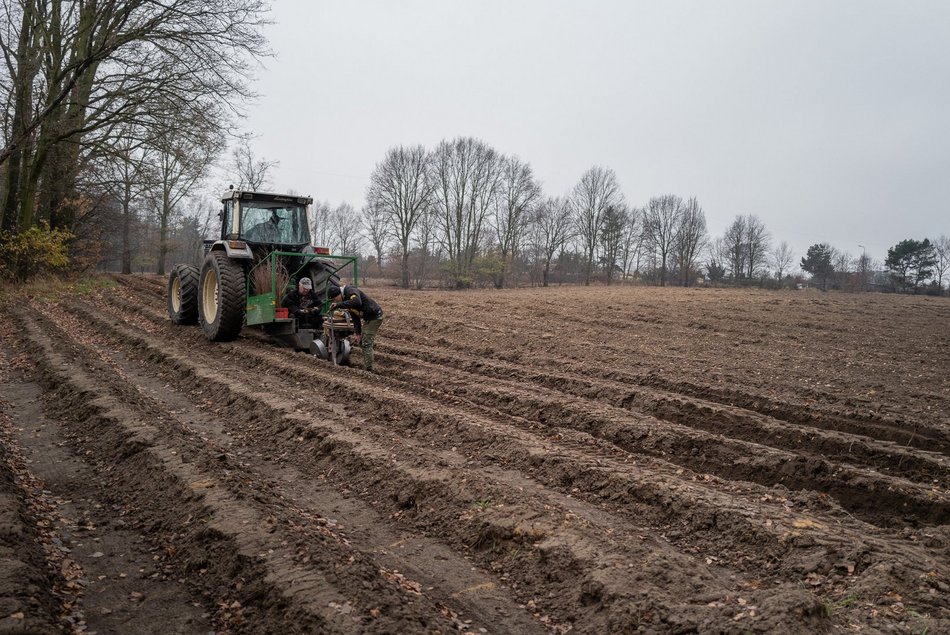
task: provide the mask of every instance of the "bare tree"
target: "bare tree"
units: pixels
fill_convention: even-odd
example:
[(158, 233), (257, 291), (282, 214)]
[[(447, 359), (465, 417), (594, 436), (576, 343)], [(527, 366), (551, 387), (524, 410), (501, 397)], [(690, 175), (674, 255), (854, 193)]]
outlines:
[(712, 285), (716, 285), (726, 276), (727, 270), (727, 265), (730, 261), (730, 247), (727, 246), (725, 236), (714, 240), (708, 245), (706, 250), (708, 259), (705, 266), (707, 282)]
[(745, 277), (746, 251), (747, 218), (738, 214), (735, 219), (726, 230), (721, 241), (721, 251), (719, 255), (719, 262), (728, 267), (736, 286)]
[(650, 198), (644, 216), (644, 230), (645, 242), (656, 256), (660, 271), (659, 282), (661, 286), (666, 286), (668, 268), (682, 225), (682, 219), (685, 207), (683, 201), (679, 196), (670, 194), (662, 196)]
[(601, 235), (601, 245), (602, 261), (605, 271), (605, 276), (608, 286), (612, 283), (620, 259), (629, 222), (629, 211), (625, 205), (615, 205), (607, 208), (604, 213), (603, 224)]
[(873, 267), (872, 259), (864, 250), (861, 256), (855, 258), (854, 265), (855, 263), (856, 270), (860, 277), (861, 291), (868, 291), (871, 274)]
[(744, 240), (746, 277), (751, 280), (755, 278), (766, 264), (769, 252), (770, 242), (770, 236), (763, 222), (755, 215), (747, 215), (745, 221), (745, 233)]
[(331, 211), (329, 215), (329, 234), (332, 242), (337, 248), (337, 252), (342, 255), (359, 255), (363, 238), (360, 232), (360, 218), (351, 204), (343, 202)]
[(950, 270), (950, 238), (942, 234), (939, 238), (935, 239), (934, 244), (936, 259), (936, 263), (933, 269), (937, 279), (938, 287), (942, 293), (944, 278)]
[(853, 271), (853, 265), (855, 260), (850, 253), (841, 251), (833, 248), (832, 255), (832, 264), (834, 272), (835, 284), (837, 288), (841, 289), (846, 287), (846, 283), (849, 276)]
[(624, 280), (629, 275), (631, 265), (636, 261), (638, 264), (641, 247), (643, 240), (643, 234), (641, 226), (641, 220), (645, 211), (641, 208), (630, 208), (626, 216), (626, 223), (623, 234), (620, 255), (622, 269)]
[(499, 164), (500, 158), (497, 152), (483, 142), (470, 137), (440, 142), (434, 153), (431, 170), (434, 187), (433, 203), (438, 213), (440, 240), (450, 261), (451, 275), (456, 287), (464, 287), (473, 283), (472, 266), (482, 241), (486, 219), (497, 194), (500, 178)]
[(564, 248), (572, 237), (573, 223), (572, 215), (573, 211), (570, 200), (566, 197), (553, 198), (549, 197), (541, 200), (535, 210), (532, 219), (532, 242), (539, 259), (539, 263), (542, 268), (542, 286), (549, 287), (550, 267), (554, 255)]
[(163, 129), (169, 126), (167, 103), (178, 103), (178, 113), (187, 112), (186, 119), (207, 128), (227, 120), (250, 94), (246, 84), (252, 59), (269, 53), (260, 32), (267, 7), (265, 0), (118, 0), (111, 2), (25, 0), (5, 3), (0, 8), (0, 33), (15, 36), (0, 38), (0, 46), (7, 64), (0, 69), (5, 100), (15, 108), (0, 156), (0, 166), (9, 162), (3, 205), (3, 228), (16, 230), (30, 226), (38, 218), (47, 220), (54, 226), (70, 226), (77, 210), (70, 203), (84, 154), (111, 144), (111, 129), (120, 123)]
[(416, 254), (414, 271), (413, 275), (415, 288), (423, 289), (428, 279), (431, 262), (438, 259), (439, 253), (437, 235), (440, 217), (438, 209), (433, 205), (425, 209), (418, 220), (413, 239), (414, 249)]
[(376, 255), (379, 273), (382, 273), (383, 256), (390, 234), (388, 214), (380, 203), (372, 201), (363, 206), (361, 215), (363, 227)]
[(253, 191), (261, 191), (264, 187), (269, 186), (269, 177), (272, 169), (279, 166), (279, 161), (255, 157), (250, 145), (251, 140), (249, 135), (243, 135), (237, 139), (232, 155), (231, 167), (236, 178), (238, 189), (245, 189)]
[(183, 127), (167, 129), (164, 137), (158, 140), (155, 146), (155, 169), (158, 186), (156, 207), (159, 220), (159, 252), (156, 272), (160, 275), (165, 274), (165, 263), (168, 250), (168, 232), (173, 213), (180, 212), (178, 206), (181, 201), (192, 193), (194, 187), (206, 174), (211, 166), (216, 149), (220, 140), (215, 131), (196, 130)]
[(530, 165), (514, 157), (502, 159), (500, 167), (501, 174), (495, 206), (494, 225), (501, 261), (501, 270), (496, 278), (495, 284), (498, 289), (504, 287), (506, 275), (512, 258), (519, 252), (528, 222), (529, 211), (541, 195), (541, 188), (535, 179)]
[(795, 259), (794, 253), (786, 241), (781, 241), (779, 245), (771, 252), (771, 263), (776, 275), (776, 279), (781, 282), (790, 271), (792, 265)]
[(430, 157), (422, 145), (408, 147), (400, 146), (389, 149), (382, 162), (377, 164), (371, 176), (367, 194), (368, 203), (387, 213), (390, 227), (400, 249), (401, 282), (402, 288), (408, 288), (410, 283), (410, 272), (409, 261), (412, 237), (417, 225), (429, 206), (435, 181), (430, 173)]
[(603, 226), (604, 214), (609, 207), (622, 205), (623, 197), (613, 169), (594, 166), (583, 174), (579, 182), (574, 188), (571, 199), (575, 216), (575, 233), (581, 243), (585, 260), (585, 286), (590, 284), (596, 252), (600, 242), (600, 236)]
[(134, 216), (133, 203), (140, 200), (156, 183), (155, 172), (152, 157), (155, 149), (139, 139), (140, 131), (123, 126), (117, 129), (112, 151), (108, 154), (101, 154), (95, 163), (93, 179), (97, 186), (113, 197), (121, 208), (121, 215), (119, 220), (121, 239), (121, 272), (126, 275), (132, 273), (132, 255), (131, 232)]
[(675, 233), (673, 244), (675, 262), (680, 273), (683, 286), (689, 286), (697, 270), (698, 259), (700, 254), (708, 242), (707, 225), (705, 215), (696, 198), (692, 196), (682, 207), (682, 212), (680, 218), (680, 227)]
[(330, 226), (331, 208), (328, 201), (314, 201), (311, 210), (312, 217), (311, 234), (314, 245), (332, 248), (335, 246), (331, 244), (331, 235)]

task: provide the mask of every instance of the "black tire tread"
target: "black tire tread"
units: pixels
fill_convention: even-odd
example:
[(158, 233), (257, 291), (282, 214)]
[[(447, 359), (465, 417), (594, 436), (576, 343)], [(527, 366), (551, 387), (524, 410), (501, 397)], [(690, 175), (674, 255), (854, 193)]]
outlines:
[(215, 251), (208, 254), (203, 268), (202, 273), (210, 266), (215, 268), (217, 272), (219, 289), (218, 298), (218, 314), (214, 323), (205, 322), (202, 311), (201, 323), (206, 335), (210, 340), (220, 342), (231, 341), (237, 338), (242, 328), (245, 316), (246, 296), (246, 284), (244, 271), (242, 267), (230, 259), (224, 252)]
[[(198, 323), (198, 293), (199, 271), (198, 267), (192, 265), (178, 264), (172, 270), (170, 274), (167, 289), (167, 305), (169, 317), (173, 324), (180, 325), (193, 325)], [(172, 308), (171, 290), (176, 276), (180, 282), (180, 310), (176, 313)]]

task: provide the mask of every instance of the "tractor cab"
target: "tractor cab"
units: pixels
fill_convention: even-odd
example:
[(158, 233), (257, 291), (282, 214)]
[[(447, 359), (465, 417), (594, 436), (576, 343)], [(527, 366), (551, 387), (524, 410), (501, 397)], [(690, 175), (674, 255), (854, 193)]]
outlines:
[(235, 190), (229, 190), (222, 199), (223, 207), (221, 213), (222, 227), (221, 240), (241, 240), (256, 246), (283, 246), (295, 251), (310, 243), (310, 235), (308, 221), (308, 210), (313, 198)]

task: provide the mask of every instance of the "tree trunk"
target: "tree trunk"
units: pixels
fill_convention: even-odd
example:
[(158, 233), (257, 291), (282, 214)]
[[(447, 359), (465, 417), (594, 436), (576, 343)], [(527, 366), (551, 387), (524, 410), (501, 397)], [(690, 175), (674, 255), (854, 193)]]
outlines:
[(122, 259), (121, 270), (122, 274), (131, 274), (131, 254), (130, 235), (131, 215), (130, 210), (131, 188), (131, 184), (127, 178), (124, 185), (122, 227)]
[(403, 246), (401, 257), (401, 287), (405, 289), (410, 288), (410, 278), (409, 255), (408, 247)]

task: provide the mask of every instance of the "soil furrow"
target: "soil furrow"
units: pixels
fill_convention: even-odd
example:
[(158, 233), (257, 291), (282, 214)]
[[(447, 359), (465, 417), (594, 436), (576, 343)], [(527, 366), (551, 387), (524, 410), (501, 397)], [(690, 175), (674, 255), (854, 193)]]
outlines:
[(555, 372), (541, 372), (511, 364), (458, 353), (448, 353), (410, 345), (390, 343), (381, 359), (392, 354), (395, 369), (413, 359), (431, 363), (441, 370), (450, 367), (463, 371), (470, 377), (490, 377), (497, 385), (522, 386), (527, 382), (537, 385), (541, 394), (564, 393), (615, 406), (727, 437), (795, 451), (807, 455), (870, 468), (904, 478), (927, 483), (936, 480), (942, 484), (950, 475), (950, 469), (944, 455), (899, 447), (890, 442), (881, 442), (863, 435), (840, 434), (810, 427), (802, 427), (732, 406), (725, 406), (646, 387), (634, 387), (618, 381), (602, 380)]
[[(383, 486), (379, 479), (386, 473), (385, 481), (398, 508), (419, 508), (429, 504), (457, 510), (447, 518), (431, 519), (450, 523), (440, 529), (448, 535), (459, 534), (460, 548), (491, 549), (485, 558), (500, 550), (503, 558), (515, 553), (517, 567), (528, 567), (527, 587), (548, 586), (542, 595), (564, 596), (568, 589), (533, 568), (549, 566), (553, 561), (578, 574), (588, 570), (591, 580), (583, 586), (587, 590), (571, 589), (569, 593), (580, 605), (574, 608), (585, 615), (598, 606), (617, 627), (624, 627), (631, 606), (652, 606), (661, 619), (698, 623), (710, 618), (701, 616), (709, 611), (705, 604), (693, 605), (676, 598), (659, 597), (651, 581), (661, 571), (680, 571), (688, 574), (692, 584), (712, 585), (696, 593), (701, 597), (727, 597), (730, 591), (713, 583), (714, 575), (700, 573), (705, 567), (688, 558), (691, 563), (671, 564), (684, 556), (641, 536), (626, 537), (621, 552), (615, 542), (620, 539), (602, 519), (597, 522), (605, 527), (593, 532), (581, 529), (603, 513), (592, 510), (584, 517), (577, 508), (584, 504), (561, 497), (551, 498), (544, 511), (536, 510), (524, 517), (506, 510), (533, 506), (520, 504), (515, 493), (502, 490), (486, 479), (484, 472), (465, 467), (465, 475), (460, 477), (445, 472), (454, 468), (446, 460), (424, 459), (423, 464), (443, 463), (439, 468), (418, 468), (407, 474), (398, 472), (390, 451), (371, 450), (356, 435), (343, 435), (338, 425), (320, 429), (322, 452), (332, 453), (334, 469), (349, 471), (352, 479), (367, 475), (378, 493)], [(249, 399), (237, 406), (239, 411), (257, 403), (256, 419), (261, 423), (289, 418), (298, 421), (292, 433), (311, 436), (299, 423), (306, 420), (312, 433), (320, 425), (299, 415), (287, 414), (285, 403), (230, 380), (220, 383), (214, 372), (208, 372), (170, 351), (161, 351), (157, 347), (149, 354), (171, 357), (180, 373), (187, 366), (195, 378), (222, 384), (221, 388), (236, 392), (228, 401)], [(253, 355), (243, 346), (236, 344), (215, 347), (217, 356), (246, 360)], [(616, 569), (615, 562), (643, 562), (654, 574), (626, 569), (614, 570), (606, 580), (597, 572), (610, 562), (608, 569)], [(471, 483), (468, 494), (445, 489), (446, 483)], [(611, 537), (597, 546), (591, 545), (591, 534)], [(274, 437), (275, 429), (262, 430), (258, 441)], [(367, 463), (366, 454), (385, 454), (375, 463)], [(272, 413), (261, 413), (261, 403), (270, 403)], [(346, 397), (339, 385), (329, 392)], [(480, 499), (492, 503), (483, 509), (477, 503)], [(77, 315), (87, 315), (89, 309), (77, 308)], [(535, 489), (529, 480), (520, 489)], [(621, 614), (611, 608), (615, 605), (623, 606)], [(256, 374), (273, 378), (274, 372)], [(124, 337), (144, 338), (127, 332)], [(426, 453), (421, 446), (413, 454)], [(517, 475), (505, 474), (508, 482)], [(297, 356), (312, 364), (307, 356)], [(517, 555), (525, 549), (528, 555)]]
[[(146, 487), (142, 479), (160, 482), (174, 516), (154, 518), (151, 522), (175, 548), (176, 557), (169, 559), (186, 573), (198, 572), (227, 589), (236, 577), (248, 582), (231, 592), (256, 599), (258, 623), (251, 620), (255, 617), (244, 613), (242, 623), (230, 625), (253, 631), (278, 629), (284, 632), (305, 632), (315, 627), (325, 632), (351, 632), (356, 624), (372, 632), (408, 631), (430, 624), (443, 630), (454, 625), (435, 610), (400, 610), (404, 604), (419, 601), (380, 577), (371, 563), (359, 568), (348, 549), (336, 549), (326, 533), (300, 527), (295, 540), (278, 541), (272, 534), (274, 522), (226, 491), (225, 483), (203, 469), (187, 455), (196, 451), (191, 445), (185, 453), (168, 444), (169, 437), (142, 417), (141, 412), (132, 412), (104, 387), (105, 368), (80, 355), (73, 364), (47, 342), (59, 341), (59, 348), (69, 347), (65, 337), (43, 338), (35, 323), (20, 319), (46, 384), (55, 387), (61, 409), (80, 427), (75, 431), (84, 446), (97, 449), (101, 468), (110, 467), (115, 485)], [(366, 589), (362, 583), (328, 579), (325, 572), (342, 570), (324, 561), (321, 568), (299, 566), (293, 545), (321, 544), (308, 553), (341, 552), (333, 555), (364, 582), (377, 580)], [(364, 611), (337, 608), (363, 604)], [(378, 607), (379, 616), (370, 616), (372, 607)]]
[[(239, 348), (243, 351), (241, 352), (246, 354), (245, 350), (250, 343), (243, 344), (239, 343), (240, 344), (235, 345), (235, 348)], [(287, 371), (292, 374), (298, 373), (302, 375), (306, 374), (306, 372), (301, 370), (295, 369)], [(281, 359), (285, 359), (289, 356), (286, 354), (274, 354), (273, 353), (273, 357), (280, 357)], [(255, 356), (259, 355), (262, 356), (271, 357), (272, 354), (258, 353), (257, 351), (253, 351)], [(347, 371), (340, 370), (339, 373), (346, 373)], [(304, 356), (295, 356), (301, 358), (307, 358)], [(335, 393), (339, 392), (335, 387), (334, 392)], [(286, 365), (291, 366), (291, 363)], [(259, 346), (255, 344), (254, 347)], [(289, 357), (294, 357), (293, 355)], [(403, 411), (405, 409), (400, 409)], [(807, 527), (807, 521), (806, 524)]]
[[(950, 305), (921, 298), (614, 288), (529, 289), (456, 293), (370, 289), (388, 314), (378, 348), (379, 374), (341, 368), (276, 346), (252, 328), (230, 344), (209, 344), (199, 328), (172, 328), (164, 311), (165, 279), (123, 275), (112, 289), (58, 296), (59, 306), (40, 299), (30, 305), (36, 328), (30, 348), (42, 357), (40, 340), (56, 341), (71, 364), (59, 370), (100, 380), (97, 393), (47, 392), (47, 399), (96, 414), (85, 424), (69, 420), (71, 453), (86, 457), (142, 530), (180, 551), (160, 558), (169, 575), (182, 577), (223, 626), (230, 626), (235, 602), (246, 624), (265, 625), (278, 600), (308, 624), (328, 621), (331, 631), (379, 631), (382, 618), (406, 630), (623, 632), (861, 631), (940, 632), (950, 626), (946, 451), (950, 444), (950, 339), (933, 326), (950, 318)], [(236, 522), (201, 543), (173, 506), (180, 505), (214, 521), (208, 502), (254, 519), (254, 528)], [(117, 403), (145, 443), (133, 453), (101, 414), (103, 400)], [(225, 569), (271, 573), (251, 598)], [(212, 493), (196, 492), (178, 474), (213, 483)], [(283, 564), (305, 583), (288, 595), (294, 579), (272, 575)], [(187, 570), (181, 562), (218, 557), (210, 569)], [(369, 596), (383, 592), (383, 616), (375, 616)], [(147, 460), (142, 475), (130, 474), (135, 460)], [(246, 556), (269, 544), (274, 554)], [(359, 620), (332, 622), (337, 613)]]
[[(253, 496), (276, 500), (278, 505), (308, 511), (298, 524), (317, 521), (325, 526), (327, 514), (332, 512), (337, 524), (349, 527), (346, 543), (359, 548), (352, 534), (357, 521), (349, 522), (339, 508), (348, 508), (363, 523), (359, 530), (370, 535), (364, 540), (371, 545), (400, 545), (400, 549), (381, 553), (375, 547), (366, 547), (364, 556), (371, 551), (374, 560), (385, 560), (387, 569), (398, 571), (430, 589), (425, 595), (435, 597), (452, 615), (493, 615), (495, 626), (514, 632), (529, 632), (544, 628), (499, 592), (500, 582), (483, 573), (473, 573), (471, 563), (423, 536), (385, 529), (386, 517), (373, 513), (358, 513), (358, 505), (318, 486), (327, 479), (304, 474), (282, 460), (260, 460), (253, 450), (261, 448), (258, 441), (250, 441), (241, 447), (234, 444), (235, 439), (243, 436), (239, 427), (220, 420), (212, 414), (210, 404), (198, 409), (191, 408), (189, 399), (198, 397), (212, 404), (205, 394), (216, 387), (205, 388), (200, 381), (176, 382), (177, 368), (158, 369), (145, 358), (136, 363), (145, 365), (139, 370), (133, 370), (131, 361), (112, 347), (103, 347), (90, 341), (93, 335), (101, 339), (104, 332), (95, 332), (78, 320), (63, 318), (65, 330), (75, 335), (87, 329), (85, 345), (91, 348), (125, 380), (125, 401), (135, 403), (136, 409), (146, 413), (162, 411), (163, 431), (170, 436), (189, 436), (191, 443), (182, 443), (184, 452), (205, 454), (213, 459), (205, 463), (227, 470), (237, 460), (244, 475), (241, 480), (243, 497), (252, 496), (244, 491), (250, 483), (259, 490)], [(278, 483), (295, 484), (295, 491), (288, 491)], [(241, 414), (239, 410), (227, 421), (234, 421)], [(331, 510), (326, 509), (326, 498), (331, 500)], [(308, 479), (317, 486), (307, 487)], [(181, 384), (177, 391), (171, 383)], [(116, 340), (107, 336), (105, 341)]]
[[(950, 453), (950, 437), (945, 430), (921, 425), (909, 427), (901, 419), (882, 417), (872, 411), (841, 413), (842, 407), (828, 406), (820, 409), (805, 403), (794, 403), (767, 397), (760, 391), (753, 394), (733, 388), (725, 389), (705, 384), (666, 379), (645, 366), (643, 373), (620, 370), (631, 367), (629, 363), (605, 364), (594, 366), (584, 365), (581, 380), (599, 379), (619, 383), (628, 387), (653, 388), (664, 390), (674, 396), (685, 396), (703, 400), (719, 407), (737, 407), (792, 424), (864, 436), (945, 454)], [(543, 368), (562, 373), (576, 365), (576, 360), (589, 352), (590, 344), (578, 345), (562, 337), (552, 336), (544, 341), (556, 341), (558, 346), (544, 351), (543, 355), (533, 354), (531, 367), (535, 370)], [(520, 365), (524, 363), (500, 342), (493, 346), (466, 346), (452, 340), (451, 351), (499, 362)], [(427, 333), (430, 329), (430, 323), (427, 319), (426, 326), (409, 324), (391, 338), (405, 341), (408, 347), (420, 350), (432, 348), (432, 344), (442, 344), (438, 338), (420, 337), (419, 333)], [(804, 391), (800, 388), (795, 388), (799, 395)], [(601, 345), (605, 351), (614, 350)], [(543, 359), (543, 364), (538, 363), (538, 358)]]

